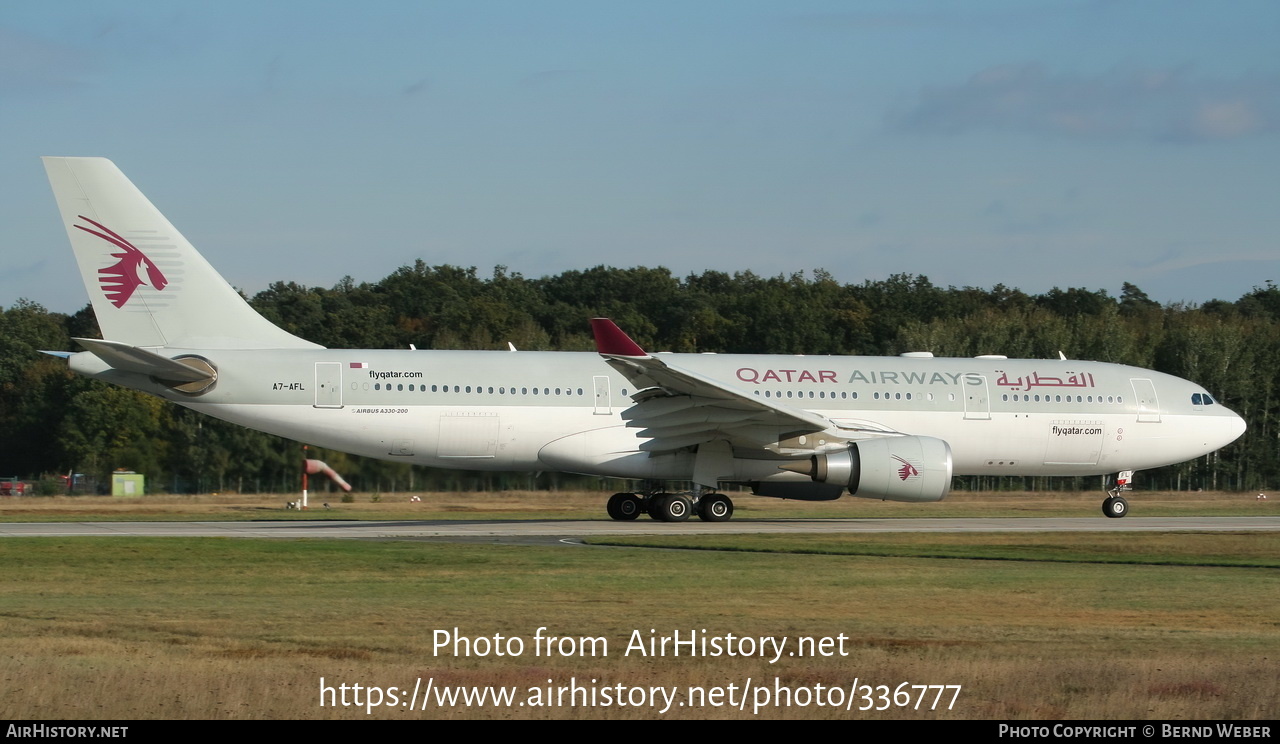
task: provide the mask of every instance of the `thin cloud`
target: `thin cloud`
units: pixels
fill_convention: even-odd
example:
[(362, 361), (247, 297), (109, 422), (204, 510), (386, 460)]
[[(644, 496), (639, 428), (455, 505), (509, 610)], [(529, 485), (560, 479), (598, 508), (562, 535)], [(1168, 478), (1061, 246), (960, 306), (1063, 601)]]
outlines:
[[(782, 17), (786, 22), (799, 27), (827, 32), (856, 32), (894, 30), (920, 30), (970, 28), (990, 30), (1059, 22), (1079, 15), (1081, 9), (1073, 4), (1056, 5), (1018, 6), (986, 12), (962, 5), (920, 11), (900, 10), (878, 11), (845, 11), (790, 14)], [(1099, 9), (1086, 6), (1085, 11)]]
[(1049, 136), (1082, 139), (1141, 139), (1163, 141), (1222, 141), (1272, 134), (1280, 129), (1280, 77), (1247, 75), (1232, 79), (1195, 78), (1185, 69), (1153, 70), (1113, 70), (1093, 77), (1051, 73), (1039, 64), (993, 66), (974, 75), (961, 85), (926, 88), (912, 107), (889, 117), (889, 128), (899, 132), (949, 134), (983, 130), (1009, 130)]
[(80, 85), (79, 77), (85, 66), (81, 55), (62, 45), (24, 34), (5, 27), (0, 27), (0, 92), (20, 91), (24, 92), (76, 87)]
[(41, 259), (35, 262), (19, 265), (11, 265), (3, 267), (3, 284), (19, 287), (26, 281), (42, 275), (48, 267), (49, 263), (48, 259)]
[(431, 79), (425, 77), (403, 88), (402, 93), (406, 96), (414, 96), (429, 90), (431, 83)]

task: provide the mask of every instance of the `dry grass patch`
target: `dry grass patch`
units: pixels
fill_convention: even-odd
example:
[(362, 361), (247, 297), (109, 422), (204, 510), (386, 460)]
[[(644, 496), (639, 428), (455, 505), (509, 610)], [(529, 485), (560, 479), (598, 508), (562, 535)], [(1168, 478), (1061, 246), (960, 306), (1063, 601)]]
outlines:
[[(786, 685), (959, 684), (964, 688), (954, 711), (901, 710), (855, 713), (858, 718), (1268, 718), (1280, 707), (1274, 650), (1280, 646), (1280, 583), (1274, 570), (815, 555), (550, 548), (405, 542), (30, 538), (0, 542), (0, 564), (9, 567), (0, 583), (1, 716), (12, 718), (366, 718), (364, 709), (320, 707), (319, 682), (408, 687), (420, 678), (462, 685), (508, 685), (522, 689), (594, 679), (604, 685), (722, 686), (752, 680)], [(632, 630), (651, 630), (797, 638), (846, 636), (845, 655), (823, 658), (643, 657), (623, 654)], [(517, 635), (529, 643), (539, 625), (560, 636), (603, 636), (610, 646), (607, 657), (571, 657), (487, 657), (435, 654), (433, 633), (456, 628), (465, 636)], [(409, 712), (401, 708), (375, 708), (374, 718), (653, 718), (654, 710), (630, 708), (525, 708), (490, 706)], [(782, 718), (851, 717), (843, 710), (811, 708), (771, 709), (766, 715)], [(728, 708), (680, 708), (664, 718), (750, 718)]]
[[(417, 493), (379, 494), (375, 504), (372, 494), (354, 494), (354, 503), (342, 503), (339, 494), (311, 494), (309, 511), (285, 510), (285, 504), (298, 496), (237, 494), (185, 496), (161, 495), (127, 498), (88, 496), (64, 497), (0, 497), (0, 521), (184, 520), (343, 519), (371, 520), (386, 519), (434, 520), (485, 519), (606, 519), (604, 505), (608, 493), (592, 491), (511, 491), (483, 493)], [(1055, 516), (1100, 517), (1101, 492), (954, 492), (938, 504), (903, 504), (846, 497), (832, 502), (800, 502), (758, 497), (745, 493), (730, 493), (736, 503), (735, 519), (976, 517)], [(1133, 513), (1142, 516), (1209, 515), (1213, 516), (1280, 515), (1280, 497), (1259, 502), (1252, 493), (1139, 492), (1129, 496)], [(413, 494), (422, 500), (411, 503)]]

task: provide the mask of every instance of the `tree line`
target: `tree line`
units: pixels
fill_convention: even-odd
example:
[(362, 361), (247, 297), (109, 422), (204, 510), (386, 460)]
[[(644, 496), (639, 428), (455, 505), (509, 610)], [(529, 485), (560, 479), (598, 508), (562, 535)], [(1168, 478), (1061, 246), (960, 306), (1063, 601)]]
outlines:
[[(531, 279), (498, 266), (487, 278), (474, 269), (417, 262), (373, 283), (357, 283), (348, 277), (330, 289), (278, 282), (249, 300), (261, 314), (297, 336), (334, 348), (505, 349), (509, 341), (522, 350), (592, 350), (589, 318), (612, 317), (646, 349), (680, 352), (876, 355), (928, 350), (938, 356), (1006, 355), (1010, 357), (1091, 359), (1150, 368), (1198, 382), (1249, 422), (1245, 436), (1219, 453), (1140, 475), (1139, 487), (1170, 489), (1263, 489), (1276, 482), (1280, 368), (1280, 287), (1269, 281), (1234, 301), (1161, 305), (1127, 282), (1117, 298), (1102, 290), (1056, 289), (1035, 296), (1009, 287), (938, 287), (919, 274), (842, 284), (824, 271), (770, 277), (713, 271), (679, 277), (664, 268), (596, 268)], [(83, 473), (104, 482), (112, 470), (123, 468), (147, 474), (149, 492), (290, 491), (298, 489), (300, 444), (218, 421), (146, 395), (70, 374), (64, 361), (39, 350), (73, 350), (73, 337), (101, 337), (90, 308), (65, 316), (21, 299), (0, 313), (0, 477), (53, 480), (58, 474)], [(435, 470), (326, 452), (319, 454), (362, 491), (455, 490), (512, 488), (613, 487), (598, 480), (555, 475), (476, 473)], [(968, 488), (1095, 488), (1098, 479), (966, 478), (956, 484)]]

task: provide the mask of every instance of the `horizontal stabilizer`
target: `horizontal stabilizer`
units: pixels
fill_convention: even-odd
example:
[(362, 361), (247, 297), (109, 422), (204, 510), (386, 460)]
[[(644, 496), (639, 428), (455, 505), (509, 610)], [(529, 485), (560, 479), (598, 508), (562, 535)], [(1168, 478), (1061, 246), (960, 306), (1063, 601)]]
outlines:
[(117, 342), (96, 339), (76, 338), (75, 340), (114, 369), (148, 375), (167, 381), (194, 382), (209, 380), (212, 376), (209, 372), (144, 349)]

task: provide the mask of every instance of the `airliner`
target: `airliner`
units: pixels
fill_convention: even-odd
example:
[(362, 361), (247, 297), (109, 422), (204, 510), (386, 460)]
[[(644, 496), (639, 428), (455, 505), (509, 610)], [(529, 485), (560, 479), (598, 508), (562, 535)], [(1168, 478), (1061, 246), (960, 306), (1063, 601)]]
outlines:
[(390, 350), (328, 349), (279, 329), (252, 309), (109, 159), (49, 156), (44, 164), (103, 338), (75, 340), (86, 350), (61, 353), (79, 374), (144, 392), (239, 425), (352, 454), (425, 466), (494, 471), (556, 471), (625, 479), (638, 487), (607, 499), (607, 513), (615, 520), (637, 519), (727, 521), (735, 507), (723, 490), (735, 486), (765, 497), (817, 501), (852, 496), (907, 502), (943, 500), (956, 475), (1029, 476), (1105, 476), (1103, 513), (1112, 518), (1125, 516), (1132, 472), (1191, 460), (1226, 446), (1244, 433), (1244, 421), (1197, 384), (1166, 374), (1123, 365), (1066, 359), (936, 358), (924, 350), (891, 357), (649, 353), (608, 318), (592, 320), (597, 352)]

